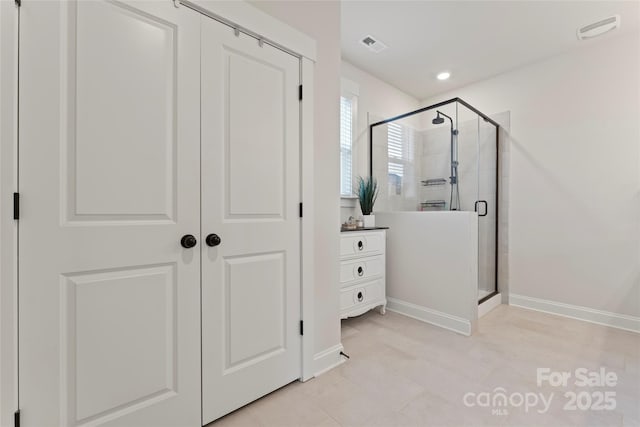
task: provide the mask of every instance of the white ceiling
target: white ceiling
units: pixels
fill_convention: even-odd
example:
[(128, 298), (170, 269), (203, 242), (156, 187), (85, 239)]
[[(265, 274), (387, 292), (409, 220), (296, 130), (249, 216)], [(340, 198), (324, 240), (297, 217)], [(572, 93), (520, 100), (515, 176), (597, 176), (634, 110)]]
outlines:
[[(575, 49), (638, 30), (640, 18), (640, 2), (636, 1), (352, 1), (342, 1), (342, 55), (344, 59), (421, 100), (571, 49)], [(576, 37), (577, 28), (615, 14), (621, 15), (621, 28), (598, 38), (587, 41), (578, 41)], [(358, 41), (370, 34), (390, 47), (381, 53), (372, 53)], [(438, 81), (435, 76), (444, 70), (453, 73), (448, 81)]]

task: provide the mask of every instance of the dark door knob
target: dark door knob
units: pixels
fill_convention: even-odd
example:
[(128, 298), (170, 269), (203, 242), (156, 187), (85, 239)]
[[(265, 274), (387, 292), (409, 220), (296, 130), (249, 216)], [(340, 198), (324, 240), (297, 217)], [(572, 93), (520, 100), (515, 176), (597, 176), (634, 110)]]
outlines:
[(192, 235), (188, 234), (183, 236), (180, 242), (182, 247), (187, 249), (192, 248), (197, 245), (197, 239)]
[(213, 234), (209, 234), (206, 238), (205, 241), (208, 246), (213, 247), (217, 246), (221, 244), (221, 239), (217, 234), (211, 233)]

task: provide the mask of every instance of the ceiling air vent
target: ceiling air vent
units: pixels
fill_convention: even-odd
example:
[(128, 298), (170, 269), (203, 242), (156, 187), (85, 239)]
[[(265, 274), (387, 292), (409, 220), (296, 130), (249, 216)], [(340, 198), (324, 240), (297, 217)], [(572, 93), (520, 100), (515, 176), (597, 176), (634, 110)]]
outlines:
[(577, 30), (577, 36), (579, 40), (584, 40), (593, 38), (601, 35), (611, 31), (620, 27), (620, 15), (615, 15), (599, 21), (582, 27)]
[(373, 36), (369, 35), (360, 40), (360, 43), (370, 50), (375, 53), (378, 53), (388, 48), (388, 46), (381, 42), (382, 41), (376, 40)]

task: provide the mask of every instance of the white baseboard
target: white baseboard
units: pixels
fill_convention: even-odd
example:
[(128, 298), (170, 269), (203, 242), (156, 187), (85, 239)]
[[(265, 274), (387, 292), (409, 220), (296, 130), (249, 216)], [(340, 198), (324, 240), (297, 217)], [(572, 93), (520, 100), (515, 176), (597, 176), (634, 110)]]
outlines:
[(314, 369), (315, 373), (314, 376), (318, 376), (336, 367), (345, 362), (345, 359), (341, 356), (340, 352), (342, 352), (344, 348), (341, 343), (326, 349), (314, 355)]
[(480, 304), (479, 303), (478, 310), (478, 318), (482, 317), (497, 307), (502, 304), (502, 297), (501, 293), (499, 293), (486, 300)]
[(634, 332), (640, 333), (640, 317), (631, 316), (593, 309), (591, 308), (567, 304), (558, 302), (519, 295), (509, 294), (509, 305), (525, 308), (575, 319)]
[(387, 296), (387, 310), (395, 312), (424, 322), (450, 330), (467, 336), (471, 336), (471, 323), (469, 320), (454, 316), (421, 306), (393, 298)]

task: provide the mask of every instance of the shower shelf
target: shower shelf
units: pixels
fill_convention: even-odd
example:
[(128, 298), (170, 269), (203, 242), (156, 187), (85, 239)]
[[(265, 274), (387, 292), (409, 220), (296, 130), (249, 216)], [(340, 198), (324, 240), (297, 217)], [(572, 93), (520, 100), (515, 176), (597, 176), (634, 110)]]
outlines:
[(421, 182), (423, 186), (437, 186), (444, 185), (447, 183), (446, 179), (442, 178), (438, 178), (436, 179), (432, 179), (422, 180)]
[(445, 207), (446, 203), (444, 200), (427, 200), (426, 202), (422, 202), (421, 205), (423, 207)]

